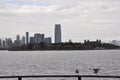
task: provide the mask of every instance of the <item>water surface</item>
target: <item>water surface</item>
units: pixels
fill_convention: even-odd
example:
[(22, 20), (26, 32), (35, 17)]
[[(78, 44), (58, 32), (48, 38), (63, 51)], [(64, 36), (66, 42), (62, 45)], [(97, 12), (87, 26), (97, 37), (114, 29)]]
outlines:
[(89, 69), (92, 68), (99, 68), (101, 69), (99, 73), (97, 74), (104, 75), (120, 75), (120, 51), (118, 50), (89, 50), (87, 51), (0, 51), (0, 75), (30, 75), (35, 74), (33, 75), (48, 74), (76, 74), (75, 71), (77, 69), (79, 69), (80, 73), (78, 74), (94, 74), (92, 70)]

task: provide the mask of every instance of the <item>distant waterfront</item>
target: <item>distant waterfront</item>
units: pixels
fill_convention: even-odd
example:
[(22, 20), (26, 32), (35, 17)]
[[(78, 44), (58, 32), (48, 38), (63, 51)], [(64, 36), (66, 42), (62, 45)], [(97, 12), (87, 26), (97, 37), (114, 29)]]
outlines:
[(85, 39), (84, 43), (75, 43), (71, 42), (61, 43), (54, 43), (48, 44), (43, 42), (38, 44), (31, 44), (19, 46), (16, 46), (9, 49), (7, 50), (24, 50), (22, 51), (27, 50), (98, 50), (113, 49), (120, 49), (120, 46), (116, 46), (112, 44), (106, 43), (101, 43), (101, 40), (91, 41), (86, 41)]

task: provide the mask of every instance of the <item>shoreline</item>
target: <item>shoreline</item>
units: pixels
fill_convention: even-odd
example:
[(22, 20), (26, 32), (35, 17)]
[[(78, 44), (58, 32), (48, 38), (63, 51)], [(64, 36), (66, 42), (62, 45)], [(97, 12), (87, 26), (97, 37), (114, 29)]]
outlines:
[(76, 50), (73, 49), (69, 50), (0, 50), (1, 51), (95, 51), (100, 50), (98, 51), (102, 50), (100, 51), (105, 50), (120, 50), (120, 49), (93, 49), (81, 50)]

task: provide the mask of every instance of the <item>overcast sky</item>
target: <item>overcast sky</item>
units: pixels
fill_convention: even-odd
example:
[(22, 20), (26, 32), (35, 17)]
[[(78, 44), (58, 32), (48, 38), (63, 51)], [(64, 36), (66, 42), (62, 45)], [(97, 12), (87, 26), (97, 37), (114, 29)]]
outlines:
[(41, 33), (45, 33), (46, 37), (53, 37), (53, 41), (54, 39), (54, 28), (55, 24), (61, 24), (62, 30), (62, 39), (63, 41), (67, 41), (70, 39), (72, 39), (72, 41), (83, 41), (84, 39), (88, 39), (92, 40), (101, 39), (104, 41), (112, 40), (117, 39), (115, 40), (120, 40), (120, 0), (0, 0), (0, 37), (3, 38), (8, 37), (15, 38), (16, 34), (25, 35), (26, 30), (27, 31), (30, 32), (31, 37), (34, 33), (38, 32)]

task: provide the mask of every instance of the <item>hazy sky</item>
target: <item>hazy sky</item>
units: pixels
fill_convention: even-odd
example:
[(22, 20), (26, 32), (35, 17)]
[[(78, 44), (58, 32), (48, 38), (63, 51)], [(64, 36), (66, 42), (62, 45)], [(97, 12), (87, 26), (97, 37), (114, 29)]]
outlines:
[(54, 25), (57, 24), (61, 24), (62, 28), (62, 39), (63, 41), (67, 41), (70, 39), (72, 39), (72, 41), (83, 41), (84, 39), (88, 39), (92, 40), (101, 39), (105, 41), (115, 39), (120, 40), (120, 0), (0, 0), (0, 36), (1, 38), (8, 37), (15, 38), (16, 34), (25, 35), (26, 30), (27, 31), (30, 32), (31, 37), (35, 32), (44, 33), (46, 34), (46, 37), (52, 36), (54, 40)]

